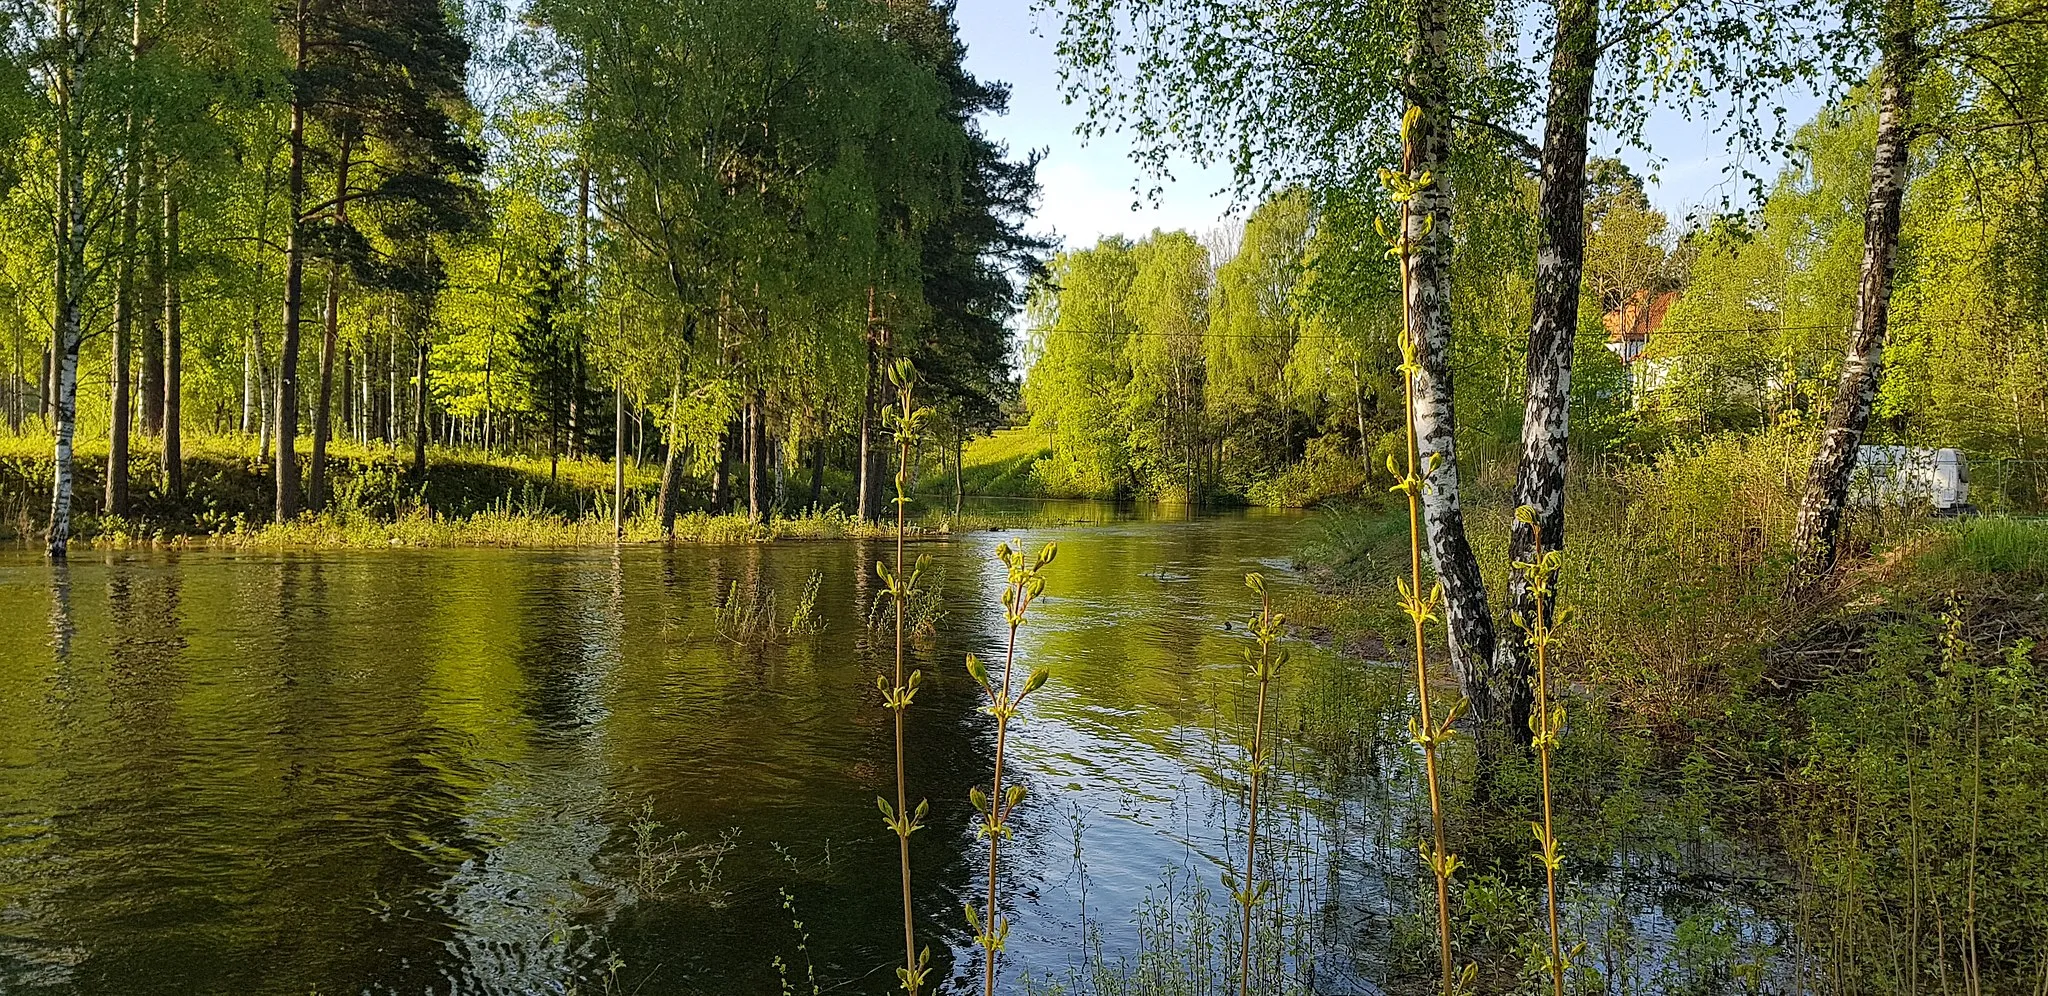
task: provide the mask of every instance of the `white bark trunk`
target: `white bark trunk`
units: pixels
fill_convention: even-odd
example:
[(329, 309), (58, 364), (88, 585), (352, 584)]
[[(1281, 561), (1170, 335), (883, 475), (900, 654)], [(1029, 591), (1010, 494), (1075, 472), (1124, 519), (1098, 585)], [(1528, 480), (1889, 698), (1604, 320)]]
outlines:
[(71, 7), (60, 2), (56, 8), (57, 32), (69, 58), (59, 64), (56, 87), (59, 124), (58, 151), (59, 161), (56, 290), (57, 319), (52, 343), (54, 460), (52, 501), (46, 553), (59, 562), (67, 556), (74, 499), (74, 444), (76, 429), (77, 370), (82, 331), (87, 227), (83, 166), (76, 88), (85, 63), (85, 38), (72, 22)]
[(1444, 171), (1448, 158), (1446, 83), (1448, 30), (1431, 4), (1418, 5), (1420, 42), (1409, 80), (1423, 110), (1409, 130), (1402, 166), (1412, 177), (1428, 170), (1434, 181), (1416, 194), (1405, 235), (1411, 248), (1403, 260), (1409, 270), (1407, 308), (1419, 339), (1419, 372), (1415, 378), (1415, 426), (1426, 479), (1423, 514), (1432, 564), (1443, 587), (1453, 669), (1475, 710), (1483, 710), (1490, 701), (1486, 673), (1495, 642), (1486, 588), (1465, 530), (1458, 473), (1451, 355), (1450, 274), (1452, 190)]
[(1794, 588), (1807, 587), (1825, 577), (1835, 566), (1841, 525), (1858, 448), (1872, 412), (1881, 377), (1909, 151), (1912, 87), (1918, 61), (1911, 0), (1888, 0), (1887, 31), (1881, 42), (1878, 128), (1866, 210), (1864, 248), (1855, 318), (1838, 383), (1838, 388), (1821, 443), (1809, 473), (1795, 531)]
[[(1539, 196), (1540, 239), (1534, 275), (1534, 298), (1528, 344), (1522, 451), (1515, 495), (1517, 505), (1533, 508), (1547, 549), (1561, 549), (1565, 542), (1565, 477), (1569, 455), (1569, 400), (1584, 262), (1586, 167), (1592, 89), (1598, 56), (1598, 6), (1594, 0), (1563, 0), (1557, 6), (1558, 25), (1550, 74)], [(1527, 633), (1534, 628), (1536, 605), (1526, 573), (1511, 570), (1493, 669), (1492, 713), (1477, 713), (1517, 740), (1527, 742), (1532, 701)], [(1510, 564), (1534, 560), (1534, 530), (1517, 520), (1509, 546)]]

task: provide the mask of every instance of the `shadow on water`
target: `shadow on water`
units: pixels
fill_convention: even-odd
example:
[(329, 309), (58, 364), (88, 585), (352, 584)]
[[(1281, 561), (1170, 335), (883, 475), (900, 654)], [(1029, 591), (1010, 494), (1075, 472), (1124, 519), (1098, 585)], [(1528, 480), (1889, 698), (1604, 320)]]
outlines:
[[(873, 689), (892, 656), (889, 634), (867, 630), (882, 543), (792, 543), (614, 551), (402, 551), (344, 554), (119, 553), (54, 569), (26, 558), (0, 564), (0, 990), (15, 993), (593, 992), (738, 993), (780, 991), (779, 957), (800, 992), (810, 969), (828, 991), (889, 992), (898, 943), (895, 846), (873, 803), (892, 783), (890, 725)], [(1235, 853), (1245, 708), (1238, 689), (1247, 570), (1283, 576), (1299, 516), (1076, 504), (1056, 510), (1079, 525), (1025, 533), (1063, 546), (1021, 652), (1056, 675), (1012, 735), (1019, 776), (1030, 789), (1008, 873), (1017, 904), (1005, 975), (1080, 984), (1169, 940), (1190, 960), (1223, 941), (1199, 926), (1230, 899), (1219, 875)], [(1300, 645), (1282, 684), (1283, 765), (1273, 791), (1274, 959), (1325, 992), (1377, 992), (1402, 965), (1421, 891), (1404, 673)], [(929, 679), (911, 715), (911, 785), (934, 814), (913, 849), (923, 923), (943, 978), (965, 979), (973, 968), (959, 902), (978, 886), (967, 791), (991, 766), (990, 722), (959, 665), (965, 652), (992, 654), (1003, 637), (993, 533), (923, 544), (947, 584), (912, 658)], [(1670, 887), (1670, 860), (1638, 865), (1625, 846), (1578, 887), (1654, 937), (1674, 922)], [(814, 574), (816, 625), (789, 625)]]

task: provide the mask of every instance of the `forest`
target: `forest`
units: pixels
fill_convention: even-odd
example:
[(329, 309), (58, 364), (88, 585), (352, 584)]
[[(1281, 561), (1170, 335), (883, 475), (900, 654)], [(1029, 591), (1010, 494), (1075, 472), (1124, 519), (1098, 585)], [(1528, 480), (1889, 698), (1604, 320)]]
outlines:
[[(282, 522), (331, 504), (337, 445), (390, 447), (423, 476), (429, 445), (558, 459), (610, 454), (620, 440), (662, 464), (659, 515), (671, 515), (687, 476), (707, 504), (765, 515), (764, 476), (811, 476), (815, 502), (824, 465), (851, 471), (860, 512), (881, 497), (874, 432), (888, 357), (917, 360), (961, 433), (994, 423), (1009, 386), (1005, 321), (1042, 245), (1019, 227), (1034, 190), (1033, 167), (982, 136), (975, 119), (1003, 108), (1006, 90), (968, 75), (945, 10), (917, 4), (567, 5), (459, 10), (432, 2), (309, 2), (281, 13), (259, 3), (25, 5), (15, 12), (7, 201), (8, 427), (52, 440), (58, 501), (38, 511), (56, 554), (73, 528), (67, 491), (89, 518), (138, 516), (130, 493), (162, 496), (152, 514), (186, 528), (185, 438), (225, 439), (267, 468), (269, 502), (237, 512)], [(73, 445), (105, 441), (93, 495), (75, 493)]]
[[(1405, 42), (1333, 13), (1272, 22), (1227, 4), (1066, 10), (1060, 23), (1068, 86), (1102, 128), (1131, 127), (1146, 166), (1178, 154), (1229, 165), (1250, 212), (1243, 222), (1065, 248), (1027, 230), (1042, 150), (1009, 150), (984, 134), (1008, 89), (970, 75), (948, 8), (917, 4), (749, 4), (699, 23), (693, 7), (308, 3), (302, 12), (243, 3), (22, 6), (8, 109), (5, 408), (17, 458), (10, 518), (60, 552), (79, 511), (88, 534), (187, 533), (321, 512), (385, 452), (384, 493), (427, 478), (429, 448), (548, 461), (633, 457), (632, 486), (608, 497), (668, 526), (683, 506), (766, 518), (839, 504), (860, 521), (882, 514), (886, 367), (908, 357), (940, 396), (950, 444), (920, 456), (963, 477), (967, 440), (1014, 425), (996, 492), (1301, 506), (1358, 492), (1399, 445), (1399, 272), (1379, 233), (1394, 206), (1374, 172), (1405, 154), (1387, 124), (1422, 82), (1444, 90), (1445, 174), (1458, 177), (1457, 207), (1436, 215), (1456, 247), (1423, 283), (1442, 283), (1421, 414), (1455, 435), (1424, 449), (1479, 469), (1541, 451), (1521, 498), (1555, 502), (1566, 454), (1643, 462), (1690, 438), (1830, 426), (1828, 437), (1965, 449), (1994, 508), (2036, 509), (2042, 489), (2043, 252), (2038, 37), (2030, 10), (1758, 12), (1747, 8), (1586, 10), (1579, 69), (1537, 77), (1533, 51), (1446, 33), (1441, 44), (1500, 48), (1481, 65), (1426, 79), (1388, 54)], [(1781, 173), (1747, 178), (1753, 203), (1668, 219), (1622, 161), (1588, 153), (1591, 124), (1671, 106), (1704, 118), (1733, 146), (1787, 155)], [(201, 464), (242, 484), (209, 504), (186, 492), (187, 437), (232, 459)], [(1893, 170), (1898, 231), (1874, 243), (1863, 224), (1879, 165)], [(1792, 80), (1835, 95), (1814, 121), (1788, 122), (1770, 92)], [(1902, 17), (1908, 50), (1885, 63), (1880, 27)], [(1325, 66), (1310, 51), (1335, 40), (1367, 62)], [(1827, 478), (1810, 491), (1841, 491), (1849, 469), (1831, 444)], [(1571, 128), (1538, 144), (1523, 133), (1540, 116)], [(1256, 93), (1272, 114), (1230, 114), (1240, 93)], [(1871, 60), (1912, 72), (1888, 91)], [(1196, 55), (1243, 51), (1225, 68)], [(472, 510), (498, 494), (443, 500)], [(1875, 260), (1886, 286), (1860, 287)]]
[[(1079, 125), (1069, 147), (1014, 147), (999, 136), (1011, 85), (972, 70), (962, 23), (998, 8), (941, 0), (0, 0), (0, 541), (1, 713), (0, 989), (25, 991), (934, 992), (1084, 993), (2048, 993), (2048, 605), (2048, 0), (1375, 0), (1032, 0), (1029, 19)], [(1144, 203), (1192, 166), (1225, 178), (1232, 211), (1211, 224), (1067, 239), (1039, 225), (1057, 157), (1093, 142), (1128, 148)], [(1659, 171), (1725, 160), (1719, 202), (1670, 210)]]

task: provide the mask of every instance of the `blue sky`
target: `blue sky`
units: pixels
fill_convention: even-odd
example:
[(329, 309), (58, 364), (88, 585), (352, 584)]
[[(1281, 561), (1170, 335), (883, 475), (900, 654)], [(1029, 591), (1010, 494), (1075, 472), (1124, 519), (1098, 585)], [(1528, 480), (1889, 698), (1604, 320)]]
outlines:
[[(1034, 15), (1027, 0), (960, 0), (956, 16), (968, 53), (968, 68), (980, 78), (1006, 81), (1013, 87), (1009, 114), (983, 123), (991, 135), (1009, 143), (1014, 154), (1037, 147), (1050, 150), (1039, 172), (1044, 194), (1033, 230), (1055, 232), (1070, 246), (1087, 246), (1106, 233), (1142, 234), (1154, 228), (1184, 228), (1199, 233), (1215, 225), (1229, 206), (1227, 171), (1180, 163), (1175, 182), (1165, 186), (1156, 203), (1131, 210), (1143, 177), (1129, 159), (1129, 146), (1114, 135), (1084, 143), (1074, 132), (1085, 116), (1081, 108), (1062, 103), (1052, 36), (1058, 28), (1050, 15)], [(1705, 122), (1689, 122), (1673, 111), (1652, 115), (1644, 131), (1660, 162), (1637, 150), (1621, 150), (1622, 158), (1651, 180), (1651, 199), (1677, 221), (1701, 205), (1717, 208), (1723, 196), (1739, 197), (1743, 190), (1724, 179), (1723, 169), (1731, 160), (1724, 143)], [(1795, 126), (1819, 106), (1809, 95), (1787, 94)], [(1611, 140), (1595, 151), (1615, 152)]]

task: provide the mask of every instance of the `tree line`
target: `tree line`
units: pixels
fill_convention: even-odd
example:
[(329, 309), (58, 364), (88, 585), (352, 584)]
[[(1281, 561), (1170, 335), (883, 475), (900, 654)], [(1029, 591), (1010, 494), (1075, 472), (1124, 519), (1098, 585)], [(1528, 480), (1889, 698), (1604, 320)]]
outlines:
[[(2002, 438), (2031, 453), (2026, 416), (2039, 401), (2024, 372), (2042, 357), (2038, 145), (2048, 117), (2048, 7), (2037, 0), (1849, 0), (1821, 6), (1762, 0), (1559, 0), (1531, 7), (1445, 0), (1403, 0), (1361, 8), (1232, 0), (1054, 2), (1067, 94), (1090, 110), (1093, 131), (1133, 135), (1140, 161), (1164, 176), (1181, 156), (1230, 168), (1241, 197), (1298, 186), (1321, 214), (1293, 264), (1297, 328), (1332, 319), (1375, 328), (1383, 344), (1403, 316), (1416, 334), (1413, 416), (1428, 480), (1421, 508), (1456, 673), (1474, 715), (1497, 732), (1528, 738), (1531, 634), (1541, 623), (1529, 573), (1507, 570), (1505, 591), (1489, 592), (1466, 522), (1461, 453), (1509, 440), (1516, 474), (1507, 505), (1534, 511), (1508, 528), (1507, 560), (1529, 562), (1537, 534), (1549, 549), (1567, 548), (1565, 468), (1620, 424), (1600, 404), (1616, 392), (1603, 351), (1587, 348), (1594, 311), (1678, 274), (1703, 288), (1672, 320), (1696, 339), (1728, 329), (1775, 337), (1817, 323), (1833, 341), (1832, 358), (1787, 357), (1765, 392), (1804, 391), (1778, 410), (1817, 444), (1795, 532), (1795, 591), (1822, 584), (1836, 563), (1856, 450), (1869, 433), (1943, 432), (1989, 402), (2017, 415)], [(1643, 121), (1660, 106), (1709, 121), (1737, 152), (1804, 150), (1758, 212), (1724, 219), (1675, 243), (1635, 237), (1662, 228), (1642, 204), (1601, 203), (1615, 176), (1591, 154), (1595, 136), (1641, 147)], [(1667, 364), (1695, 389), (1649, 405), (1651, 419), (1696, 416), (1701, 397), (1725, 403), (1728, 385), (1705, 364)], [(1975, 358), (1937, 360), (1923, 347), (1946, 308), (1979, 323)], [(1835, 99), (1823, 120), (1795, 134), (1779, 94), (1806, 84)], [(1884, 377), (1895, 296), (1920, 319), (1897, 338), (1908, 377)], [(1798, 284), (1833, 298), (1833, 308), (1796, 322)], [(1040, 362), (1050, 373), (1077, 366), (1048, 340)], [(1313, 424), (1298, 405), (1282, 402), (1276, 427)], [(1902, 232), (1934, 232), (1947, 225), (1949, 244), (1902, 243)], [(1061, 259), (1085, 287), (1098, 260)], [(1225, 314), (1226, 283), (1218, 279), (1211, 321)], [(1723, 352), (1757, 353), (1756, 339)], [(1762, 280), (1736, 286), (1741, 268)], [(1347, 264), (1374, 277), (1345, 279)]]
[[(61, 557), (73, 527), (75, 444), (104, 433), (107, 493), (89, 497), (101, 515), (128, 515), (135, 475), (178, 495), (187, 433), (250, 435), (274, 485), (273, 516), (282, 521), (331, 502), (337, 437), (408, 450), (417, 475), (433, 442), (572, 458), (654, 447), (664, 467), (659, 502), (666, 520), (695, 488), (710, 505), (766, 516), (776, 481), (809, 470), (809, 499), (818, 501), (827, 469), (850, 472), (859, 515), (879, 514), (887, 475), (877, 435), (892, 360), (917, 362), (941, 415), (960, 431), (995, 422), (1011, 386), (1005, 323), (1047, 247), (1020, 227), (1036, 190), (1036, 156), (1014, 158), (977, 123), (1006, 106), (1007, 89), (966, 72), (950, 3), (764, 0), (711, 4), (611, 0), (455, 9), (431, 0), (198, 0), (58, 0), (11, 5), (0, 113), (6, 141), (0, 280), (9, 340), (0, 394), (12, 432), (49, 431), (55, 456), (48, 551)], [(138, 437), (154, 441), (158, 461), (137, 463)]]

